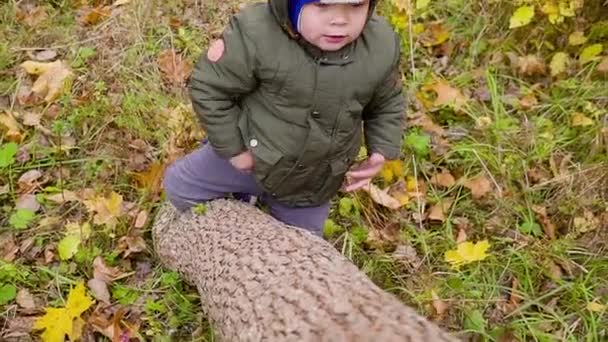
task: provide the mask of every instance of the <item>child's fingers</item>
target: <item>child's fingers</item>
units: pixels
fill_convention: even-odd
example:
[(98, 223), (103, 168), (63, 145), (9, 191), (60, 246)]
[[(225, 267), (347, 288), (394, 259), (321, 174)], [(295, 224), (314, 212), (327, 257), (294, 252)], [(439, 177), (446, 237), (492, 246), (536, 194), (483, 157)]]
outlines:
[(347, 192), (351, 192), (357, 190), (366, 186), (369, 184), (370, 180), (369, 178), (364, 178), (366, 179), (361, 179), (351, 184), (347, 184), (345, 188), (343, 189)]
[(373, 177), (379, 172), (381, 167), (371, 167), (369, 168), (364, 168), (362, 169), (349, 171), (347, 174), (348, 177), (357, 178), (369, 178)]

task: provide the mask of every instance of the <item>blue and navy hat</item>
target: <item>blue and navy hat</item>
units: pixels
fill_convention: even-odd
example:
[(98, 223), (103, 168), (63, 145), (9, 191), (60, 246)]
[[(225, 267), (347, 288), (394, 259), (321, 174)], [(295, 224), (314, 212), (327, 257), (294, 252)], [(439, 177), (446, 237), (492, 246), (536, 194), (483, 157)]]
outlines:
[(295, 30), (299, 32), (299, 26), (301, 11), (304, 6), (310, 3), (335, 4), (354, 4), (361, 3), (363, 0), (289, 0), (289, 16), (292, 24)]

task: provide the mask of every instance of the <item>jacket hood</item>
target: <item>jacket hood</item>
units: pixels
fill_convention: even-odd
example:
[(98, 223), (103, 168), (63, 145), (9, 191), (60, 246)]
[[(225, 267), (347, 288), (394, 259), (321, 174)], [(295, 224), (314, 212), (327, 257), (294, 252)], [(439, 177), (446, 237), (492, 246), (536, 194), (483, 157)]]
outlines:
[[(295, 38), (299, 36), (299, 35), (294, 28), (290, 20), (289, 13), (289, 0), (268, 0), (271, 10), (275, 18), (279, 23), (282, 28), (292, 37)], [(370, 0), (370, 6), (369, 10), (368, 21), (374, 12), (377, 0)]]

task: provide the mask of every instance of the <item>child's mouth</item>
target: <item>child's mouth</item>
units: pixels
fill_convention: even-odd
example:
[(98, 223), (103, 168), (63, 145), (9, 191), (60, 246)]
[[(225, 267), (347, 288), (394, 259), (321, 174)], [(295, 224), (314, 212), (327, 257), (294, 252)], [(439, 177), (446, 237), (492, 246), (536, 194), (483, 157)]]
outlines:
[(344, 35), (324, 35), (325, 40), (330, 43), (332, 43), (334, 44), (343, 42), (346, 38), (346, 36)]

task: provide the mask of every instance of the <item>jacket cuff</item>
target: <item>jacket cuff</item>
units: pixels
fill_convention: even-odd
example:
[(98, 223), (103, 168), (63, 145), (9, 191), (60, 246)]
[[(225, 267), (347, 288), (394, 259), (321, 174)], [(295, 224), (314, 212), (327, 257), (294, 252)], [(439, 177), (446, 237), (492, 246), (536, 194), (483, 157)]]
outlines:
[(211, 142), (211, 145), (216, 153), (223, 159), (228, 160), (246, 151), (248, 149), (242, 144), (238, 145), (238, 144), (222, 147), (220, 148), (216, 146)]
[(387, 160), (394, 160), (399, 159), (401, 152), (399, 148), (394, 146), (386, 145), (375, 145), (371, 146), (368, 146), (368, 154), (371, 155), (371, 154), (376, 153), (381, 154)]

